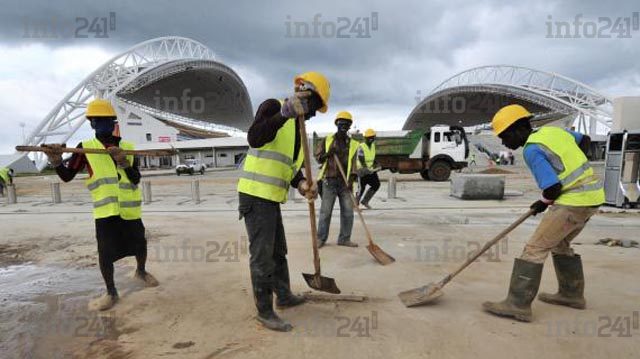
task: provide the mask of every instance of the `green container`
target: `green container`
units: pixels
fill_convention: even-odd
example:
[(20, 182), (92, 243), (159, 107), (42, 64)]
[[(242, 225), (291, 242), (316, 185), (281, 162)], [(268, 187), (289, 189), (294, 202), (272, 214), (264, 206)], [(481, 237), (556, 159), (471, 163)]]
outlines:
[[(425, 133), (425, 130), (414, 130), (407, 133), (403, 136), (376, 136), (376, 155), (385, 155), (408, 156), (413, 152)], [(315, 149), (325, 137), (319, 137), (314, 131), (313, 138), (313, 144), (314, 152), (315, 154)], [(364, 141), (362, 134), (352, 136), (352, 138), (360, 142)]]

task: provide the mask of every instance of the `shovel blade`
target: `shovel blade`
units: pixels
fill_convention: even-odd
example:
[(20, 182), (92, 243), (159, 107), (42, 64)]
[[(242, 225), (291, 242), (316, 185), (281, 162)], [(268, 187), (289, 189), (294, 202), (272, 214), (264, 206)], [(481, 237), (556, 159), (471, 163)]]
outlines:
[(439, 298), (444, 294), (441, 289), (436, 283), (432, 283), (425, 286), (418, 288), (402, 292), (398, 295), (403, 303), (407, 307), (412, 307), (421, 305), (433, 302)]
[(324, 277), (320, 275), (316, 274), (310, 274), (302, 273), (303, 276), (306, 282), (309, 287), (319, 291), (322, 291), (335, 294), (340, 294), (341, 292), (337, 286), (333, 278)]
[(395, 258), (385, 252), (380, 247), (375, 244), (370, 244), (366, 246), (368, 247), (367, 248), (370, 253), (379, 263), (383, 265), (387, 265), (392, 263), (395, 262)]

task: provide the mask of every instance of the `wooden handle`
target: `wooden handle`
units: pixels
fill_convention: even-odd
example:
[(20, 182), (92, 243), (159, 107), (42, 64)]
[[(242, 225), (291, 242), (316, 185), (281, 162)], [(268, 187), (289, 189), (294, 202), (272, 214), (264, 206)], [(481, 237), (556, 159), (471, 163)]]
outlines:
[[(309, 188), (311, 188), (313, 184), (309, 148), (305, 124), (305, 120), (304, 116), (298, 116), (298, 120), (301, 144), (303, 149), (305, 173), (306, 180)], [(321, 272), (319, 253), (317, 235), (316, 219), (314, 201), (308, 201), (309, 212), (310, 216), (311, 235), (314, 261), (315, 274), (319, 276)]]
[(344, 181), (351, 198), (354, 208), (356, 211), (365, 230), (369, 242), (372, 246), (374, 244), (368, 227), (365, 222), (364, 217), (359, 207), (355, 197), (352, 192), (348, 187), (349, 186), (347, 177), (337, 155), (334, 154), (334, 160), (336, 163), (339, 171)]
[(451, 280), (458, 274), (462, 271), (469, 265), (477, 259), (495, 244), (498, 242), (514, 229), (535, 213), (535, 210), (531, 209), (524, 214), (508, 227), (501, 232), (494, 238), (490, 241), (485, 244), (482, 249), (474, 254), (468, 259), (456, 270), (448, 275), (439, 282), (439, 286), (440, 288), (447, 284)]
[[(166, 150), (123, 150), (125, 155), (144, 156), (153, 156), (158, 157), (165, 156), (169, 156), (177, 154), (177, 151), (174, 149), (168, 149)], [(96, 149), (78, 148), (74, 148), (62, 147), (59, 152), (65, 153), (88, 154), (86, 153), (95, 154), (109, 154), (108, 149)], [(27, 152), (47, 152), (47, 148), (44, 146), (16, 146), (16, 151)]]

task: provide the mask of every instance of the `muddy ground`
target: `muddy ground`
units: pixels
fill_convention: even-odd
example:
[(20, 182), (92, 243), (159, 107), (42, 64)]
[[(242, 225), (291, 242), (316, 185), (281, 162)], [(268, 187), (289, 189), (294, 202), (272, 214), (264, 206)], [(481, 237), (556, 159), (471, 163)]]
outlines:
[[(254, 320), (255, 310), (251, 294), (245, 232), (236, 212), (235, 171), (217, 171), (194, 177), (150, 176), (154, 201), (144, 207), (144, 221), (148, 231), (149, 269), (162, 284), (148, 290), (129, 276), (136, 265), (132, 257), (116, 264), (116, 282), (122, 298), (110, 313), (98, 313), (87, 310), (88, 301), (102, 293), (89, 196), (81, 180), (62, 185), (63, 204), (50, 204), (49, 179), (40, 177), (17, 178), (19, 205), (6, 205), (0, 200), (0, 358), (146, 358), (157, 357), (198, 358), (275, 358), (279, 357), (338, 358), (530, 358), (594, 358), (599, 357), (636, 358), (640, 349), (637, 320), (640, 309), (639, 249), (595, 245), (600, 238), (638, 239), (640, 216), (637, 210), (622, 211), (607, 207), (590, 221), (587, 228), (575, 241), (575, 248), (584, 258), (588, 307), (584, 312), (534, 301), (534, 323), (522, 323), (489, 315), (480, 310), (482, 301), (502, 299), (506, 292), (512, 264), (540, 219), (530, 219), (444, 289), (445, 295), (434, 305), (405, 309), (396, 293), (435, 281), (459, 265), (467, 255), (517, 218), (539, 195), (532, 179), (523, 167), (508, 167), (507, 190), (523, 192), (500, 201), (462, 201), (449, 196), (449, 183), (424, 182), (416, 175), (398, 175), (397, 199), (387, 199), (386, 182), (364, 215), (378, 244), (397, 259), (397, 263), (382, 267), (367, 253), (365, 233), (356, 218), (352, 237), (361, 247), (354, 249), (335, 246), (339, 219), (335, 210), (329, 245), (321, 250), (323, 275), (335, 278), (343, 293), (367, 296), (366, 302), (314, 302), (278, 313), (295, 325), (294, 333), (276, 333), (259, 327)], [(287, 236), (292, 287), (296, 292), (309, 291), (300, 273), (313, 272), (307, 205), (298, 198), (282, 207)], [(557, 287), (550, 259), (545, 266), (541, 289), (551, 291)], [(199, 179), (203, 203), (197, 204), (191, 200), (191, 180)]]

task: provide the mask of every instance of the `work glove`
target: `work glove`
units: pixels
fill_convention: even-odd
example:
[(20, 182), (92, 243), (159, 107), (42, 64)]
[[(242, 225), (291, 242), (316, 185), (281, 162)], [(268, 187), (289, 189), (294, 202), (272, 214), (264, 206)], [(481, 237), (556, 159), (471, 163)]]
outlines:
[(310, 112), (309, 99), (312, 95), (311, 91), (300, 91), (295, 93), (285, 100), (281, 108), (281, 115), (285, 118), (289, 118), (308, 115)]
[(540, 200), (538, 200), (531, 205), (530, 208), (534, 210), (534, 216), (540, 213), (543, 213), (547, 209), (549, 205), (553, 203), (552, 201)]
[(318, 191), (317, 182), (313, 182), (310, 188), (307, 180), (304, 180), (299, 183), (298, 188), (298, 192), (308, 200), (310, 201), (317, 198), (318, 196)]
[(112, 158), (114, 159), (118, 166), (122, 168), (126, 168), (130, 167), (130, 164), (125, 153), (124, 152), (121, 148), (114, 146), (107, 149)]
[(48, 160), (53, 168), (55, 168), (61, 165), (63, 161), (62, 156), (62, 149), (67, 147), (65, 144), (44, 144), (41, 146), (45, 148), (45, 153), (47, 156)]

